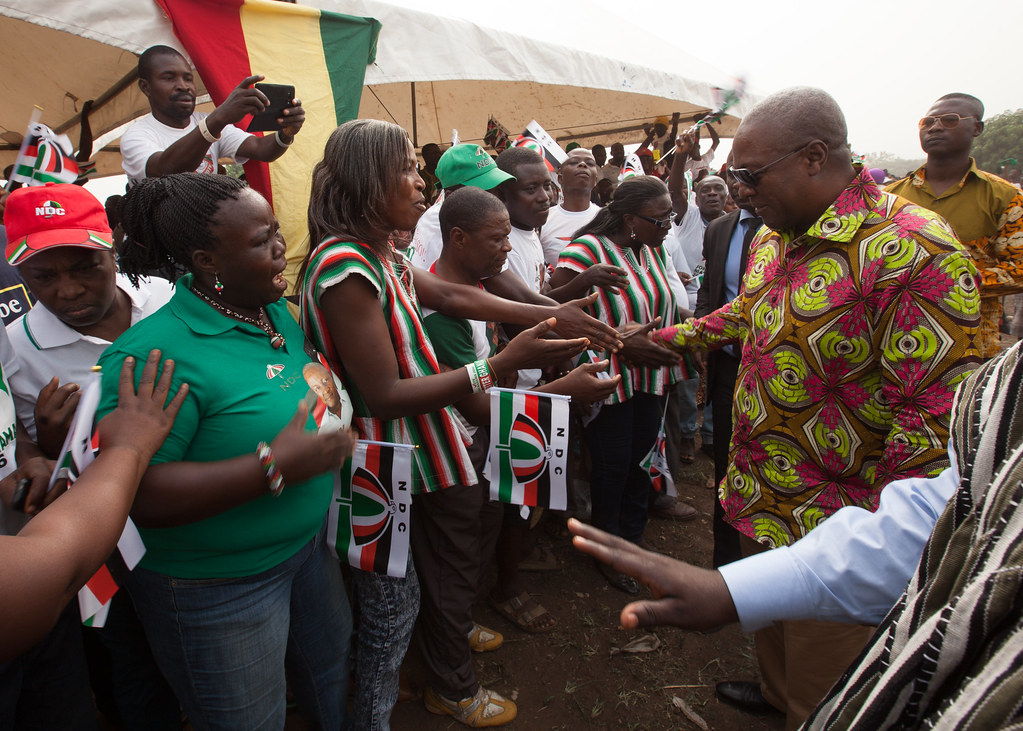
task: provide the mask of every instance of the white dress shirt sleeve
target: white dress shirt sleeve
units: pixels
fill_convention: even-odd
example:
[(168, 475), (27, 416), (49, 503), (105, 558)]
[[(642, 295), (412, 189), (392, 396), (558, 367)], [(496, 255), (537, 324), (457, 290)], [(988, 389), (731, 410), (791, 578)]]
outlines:
[(908, 584), (919, 563), (923, 548), (936, 522), (959, 485), (959, 474), (955, 456), (950, 448), (951, 466), (933, 478), (911, 478), (892, 482), (882, 490), (879, 508), (875, 513), (856, 507), (842, 508), (796, 543), (758, 554), (720, 568), (745, 631), (753, 631), (780, 620), (811, 619), (876, 624), (886, 615)]

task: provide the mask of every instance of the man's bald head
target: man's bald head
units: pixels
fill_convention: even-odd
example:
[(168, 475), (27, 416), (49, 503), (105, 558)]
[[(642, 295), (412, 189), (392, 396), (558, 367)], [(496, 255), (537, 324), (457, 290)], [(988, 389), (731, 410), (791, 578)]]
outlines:
[(743, 169), (755, 182), (738, 184), (736, 191), (740, 198), (747, 198), (767, 225), (776, 230), (802, 233), (818, 218), (848, 185), (855, 175), (847, 139), (847, 128), (844, 116), (836, 101), (824, 91), (808, 87), (797, 87), (784, 90), (768, 97), (760, 103), (744, 118), (734, 139), (732, 150), (734, 169)]

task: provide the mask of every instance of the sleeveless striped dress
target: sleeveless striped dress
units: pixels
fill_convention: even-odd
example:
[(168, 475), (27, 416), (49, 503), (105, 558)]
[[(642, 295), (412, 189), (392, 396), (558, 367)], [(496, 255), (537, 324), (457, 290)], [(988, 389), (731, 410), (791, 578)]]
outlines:
[(448, 407), (438, 411), (386, 421), (373, 417), (362, 395), (340, 361), (320, 305), (321, 298), (328, 289), (352, 275), (361, 276), (376, 290), (388, 328), (400, 375), (403, 380), (440, 373), (438, 362), (425, 328), (413, 285), (411, 268), (402, 256), (403, 265), (396, 265), (379, 257), (368, 245), (329, 237), (317, 246), (309, 262), (303, 283), (300, 307), (300, 321), (304, 330), (316, 348), (325, 355), (352, 397), (354, 410), (353, 424), (363, 439), (418, 445), (414, 453), (415, 475), (413, 493), (430, 492), (455, 485), (476, 485), (477, 478), (466, 451), (466, 446), (452, 409)]
[[(585, 235), (569, 243), (561, 253), (556, 267), (580, 273), (597, 264), (607, 264), (624, 268), (629, 284), (625, 291), (619, 294), (599, 287), (597, 301), (586, 311), (592, 316), (615, 327), (620, 327), (631, 321), (644, 325), (660, 315), (663, 324), (677, 321), (675, 300), (668, 283), (666, 256), (662, 247), (654, 248), (644, 245), (637, 255), (630, 247), (620, 248), (604, 237)], [(609, 375), (624, 374), (618, 389), (605, 403), (615, 404), (627, 401), (638, 391), (662, 396), (668, 387), (682, 379), (682, 372), (679, 366), (655, 368), (624, 365), (616, 353), (605, 353), (600, 356), (610, 358)]]

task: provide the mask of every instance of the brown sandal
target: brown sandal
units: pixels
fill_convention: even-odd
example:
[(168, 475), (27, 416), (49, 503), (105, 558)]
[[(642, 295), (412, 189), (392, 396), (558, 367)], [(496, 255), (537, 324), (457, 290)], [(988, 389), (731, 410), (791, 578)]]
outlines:
[(544, 607), (533, 599), (529, 593), (524, 591), (520, 595), (501, 602), (491, 596), (490, 603), (493, 608), (507, 620), (527, 632), (537, 634), (548, 632), (558, 625), (556, 621), (548, 626), (538, 626), (536, 621), (545, 616), (555, 619)]

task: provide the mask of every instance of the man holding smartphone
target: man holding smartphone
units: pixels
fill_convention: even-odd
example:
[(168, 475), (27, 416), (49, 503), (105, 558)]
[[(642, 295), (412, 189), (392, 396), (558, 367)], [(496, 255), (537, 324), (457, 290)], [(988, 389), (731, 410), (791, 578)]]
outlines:
[(242, 164), (251, 158), (269, 163), (284, 154), (303, 125), (305, 113), (299, 100), (292, 98), (277, 120), (278, 130), (272, 135), (254, 136), (234, 126), (245, 116), (263, 112), (271, 104), (266, 95), (252, 85), (264, 77), (256, 75), (243, 79), (222, 104), (208, 115), (195, 112), (196, 90), (192, 68), (184, 57), (172, 47), (159, 45), (148, 48), (140, 57), (138, 66), (139, 88), (149, 100), (151, 113), (138, 119), (126, 130), (121, 140), (123, 167), (131, 183), (150, 177), (183, 172), (216, 173), (218, 159), (230, 158)]

